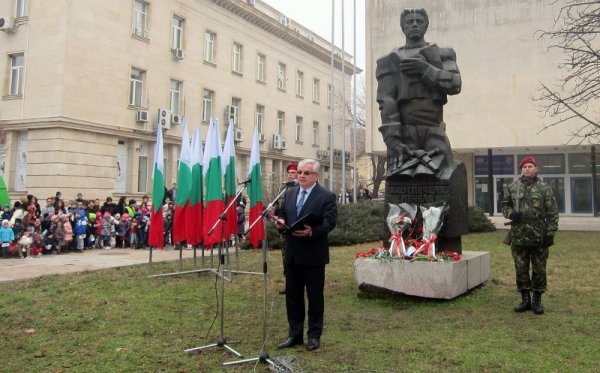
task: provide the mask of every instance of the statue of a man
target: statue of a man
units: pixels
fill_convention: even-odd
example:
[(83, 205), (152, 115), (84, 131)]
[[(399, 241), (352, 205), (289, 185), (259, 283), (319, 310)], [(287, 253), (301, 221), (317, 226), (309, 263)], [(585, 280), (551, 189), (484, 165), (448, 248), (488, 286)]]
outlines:
[(400, 22), (401, 28), (406, 38), (406, 45), (377, 60), (376, 77), (378, 81), (377, 100), (381, 114), (382, 125), (379, 129), (382, 134), (387, 147), (388, 165), (388, 176), (399, 174), (410, 176), (428, 174), (439, 176), (442, 170), (453, 165), (453, 159), (450, 144), (445, 133), (445, 124), (443, 120), (443, 105), (447, 103), (447, 95), (459, 94), (461, 87), (461, 79), (454, 50), (450, 48), (441, 48), (434, 44), (426, 43), (424, 37), (429, 24), (428, 15), (424, 9), (406, 9), (401, 13)]

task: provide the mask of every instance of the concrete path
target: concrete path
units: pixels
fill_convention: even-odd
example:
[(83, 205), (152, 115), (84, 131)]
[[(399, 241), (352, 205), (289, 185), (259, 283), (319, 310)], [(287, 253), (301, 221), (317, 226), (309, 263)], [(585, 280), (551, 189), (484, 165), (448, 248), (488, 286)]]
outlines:
[[(82, 253), (70, 253), (58, 255), (45, 255), (28, 259), (0, 259), (0, 282), (12, 281), (33, 278), (45, 275), (69, 273), (98, 270), (102, 269), (149, 263), (149, 250), (117, 249), (106, 250), (100, 249), (87, 250)], [(179, 260), (179, 250), (153, 250), (152, 259), (153, 263), (167, 261), (174, 261)], [(182, 250), (182, 258), (193, 258), (194, 250)], [(201, 266), (201, 251), (197, 249), (198, 265)]]
[[(584, 216), (561, 216), (559, 219), (559, 231), (600, 231), (600, 217)], [(486, 213), (486, 215), (495, 225), (497, 229), (508, 229), (509, 227), (503, 224), (509, 220), (504, 218), (501, 214), (496, 214), (490, 218)]]

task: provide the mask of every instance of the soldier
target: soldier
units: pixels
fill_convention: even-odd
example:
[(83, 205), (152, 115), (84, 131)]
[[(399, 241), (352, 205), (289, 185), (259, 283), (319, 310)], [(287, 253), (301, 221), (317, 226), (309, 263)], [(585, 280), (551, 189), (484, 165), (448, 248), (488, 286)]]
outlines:
[[(535, 158), (530, 155), (521, 160), (519, 167), (522, 173), (518, 179), (508, 186), (503, 203), (502, 212), (505, 217), (511, 220), (512, 240), (511, 244), (512, 254), (515, 265), (517, 289), (521, 292), (522, 302), (514, 308), (514, 312), (522, 312), (532, 309), (536, 315), (544, 312), (541, 302), (542, 293), (546, 290), (547, 285), (546, 272), (546, 265), (549, 252), (549, 247), (553, 245), (555, 234), (558, 228), (558, 209), (552, 189), (541, 181), (537, 175), (538, 170)], [(529, 272), (530, 264), (532, 269), (531, 278)], [(533, 298), (530, 297), (533, 290)]]
[(445, 124), (443, 120), (443, 107), (447, 102), (447, 95), (459, 94), (461, 87), (461, 77), (456, 61), (455, 51), (450, 48), (441, 48), (434, 44), (427, 43), (424, 38), (429, 24), (428, 15), (424, 9), (405, 9), (400, 16), (400, 25), (406, 39), (406, 44), (377, 60), (376, 77), (378, 81), (377, 98), (381, 115), (382, 125), (379, 130), (382, 134), (387, 147), (388, 157), (388, 175), (400, 174), (412, 176), (418, 174), (434, 174), (445, 167), (452, 166), (453, 160), (450, 145), (445, 133)]

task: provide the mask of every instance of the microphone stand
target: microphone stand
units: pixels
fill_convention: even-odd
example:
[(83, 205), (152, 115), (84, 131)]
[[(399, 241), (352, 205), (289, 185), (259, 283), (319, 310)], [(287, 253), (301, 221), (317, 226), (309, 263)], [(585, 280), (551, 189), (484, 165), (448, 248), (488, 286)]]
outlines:
[(275, 198), (263, 211), (255, 220), (244, 234), (244, 235), (248, 235), (251, 229), (263, 218), (265, 236), (262, 243), (263, 259), (263, 330), (261, 351), (258, 357), (222, 363), (222, 365), (225, 366), (248, 363), (254, 362), (267, 363), (274, 365), (276, 364), (269, 358), (269, 355), (265, 348), (267, 336), (267, 293), (268, 271), (267, 240), (267, 219), (276, 201), (286, 192), (287, 188), (282, 188), (282, 189)]
[[(220, 300), (219, 306), (220, 320), (220, 335), (215, 343), (204, 346), (194, 348), (186, 349), (184, 353), (194, 353), (200, 350), (203, 350), (215, 347), (221, 347), (240, 358), (244, 357), (242, 355), (228, 345), (224, 335), (224, 300), (225, 278), (224, 270), (225, 260), (224, 248), (225, 236), (225, 231), (224, 227), (227, 213), (234, 204), (238, 197), (247, 187), (249, 180), (240, 184), (244, 186), (236, 194), (230, 203), (226, 207), (215, 223), (208, 232), (209, 235), (212, 234), (219, 224), (221, 224), (221, 241), (218, 249), (219, 263), (219, 269), (216, 275), (221, 277)], [(231, 281), (230, 277), (227, 281)]]

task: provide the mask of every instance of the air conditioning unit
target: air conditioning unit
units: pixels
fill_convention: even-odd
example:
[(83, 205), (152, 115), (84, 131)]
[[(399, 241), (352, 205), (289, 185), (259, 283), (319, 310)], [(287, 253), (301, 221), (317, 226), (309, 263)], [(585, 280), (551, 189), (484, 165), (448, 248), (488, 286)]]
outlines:
[(262, 133), (259, 133), (259, 142), (263, 143), (267, 141), (267, 137), (266, 134)]
[(180, 60), (184, 59), (185, 55), (185, 51), (181, 49), (178, 48), (174, 48), (171, 50), (173, 55), (177, 60)]
[(235, 133), (234, 139), (236, 142), (240, 142), (243, 141), (243, 131), (240, 129), (235, 129)]
[(182, 122), (183, 118), (181, 115), (177, 114), (172, 114), (171, 117), (171, 124), (178, 125), (180, 125)]
[(252, 6), (254, 6), (256, 3), (256, 1), (254, 0), (247, 0), (247, 3)]
[(171, 114), (169, 110), (165, 109), (158, 109), (158, 123), (161, 127), (163, 129), (170, 129), (171, 125)]
[(290, 18), (286, 16), (282, 15), (279, 18), (279, 22), (283, 25), (287, 27), (289, 27), (290, 23)]
[(281, 138), (280, 147), (281, 150), (286, 150), (287, 148), (287, 140), (283, 138)]
[(149, 118), (148, 111), (146, 110), (137, 110), (136, 115), (136, 121), (139, 122), (144, 123), (148, 122)]
[(281, 136), (278, 134), (274, 134), (273, 136), (273, 140), (272, 144), (274, 149), (280, 149), (281, 147)]
[(12, 32), (14, 31), (14, 27), (15, 21), (13, 17), (2, 16), (1, 18), (0, 16), (0, 31), (8, 32)]

